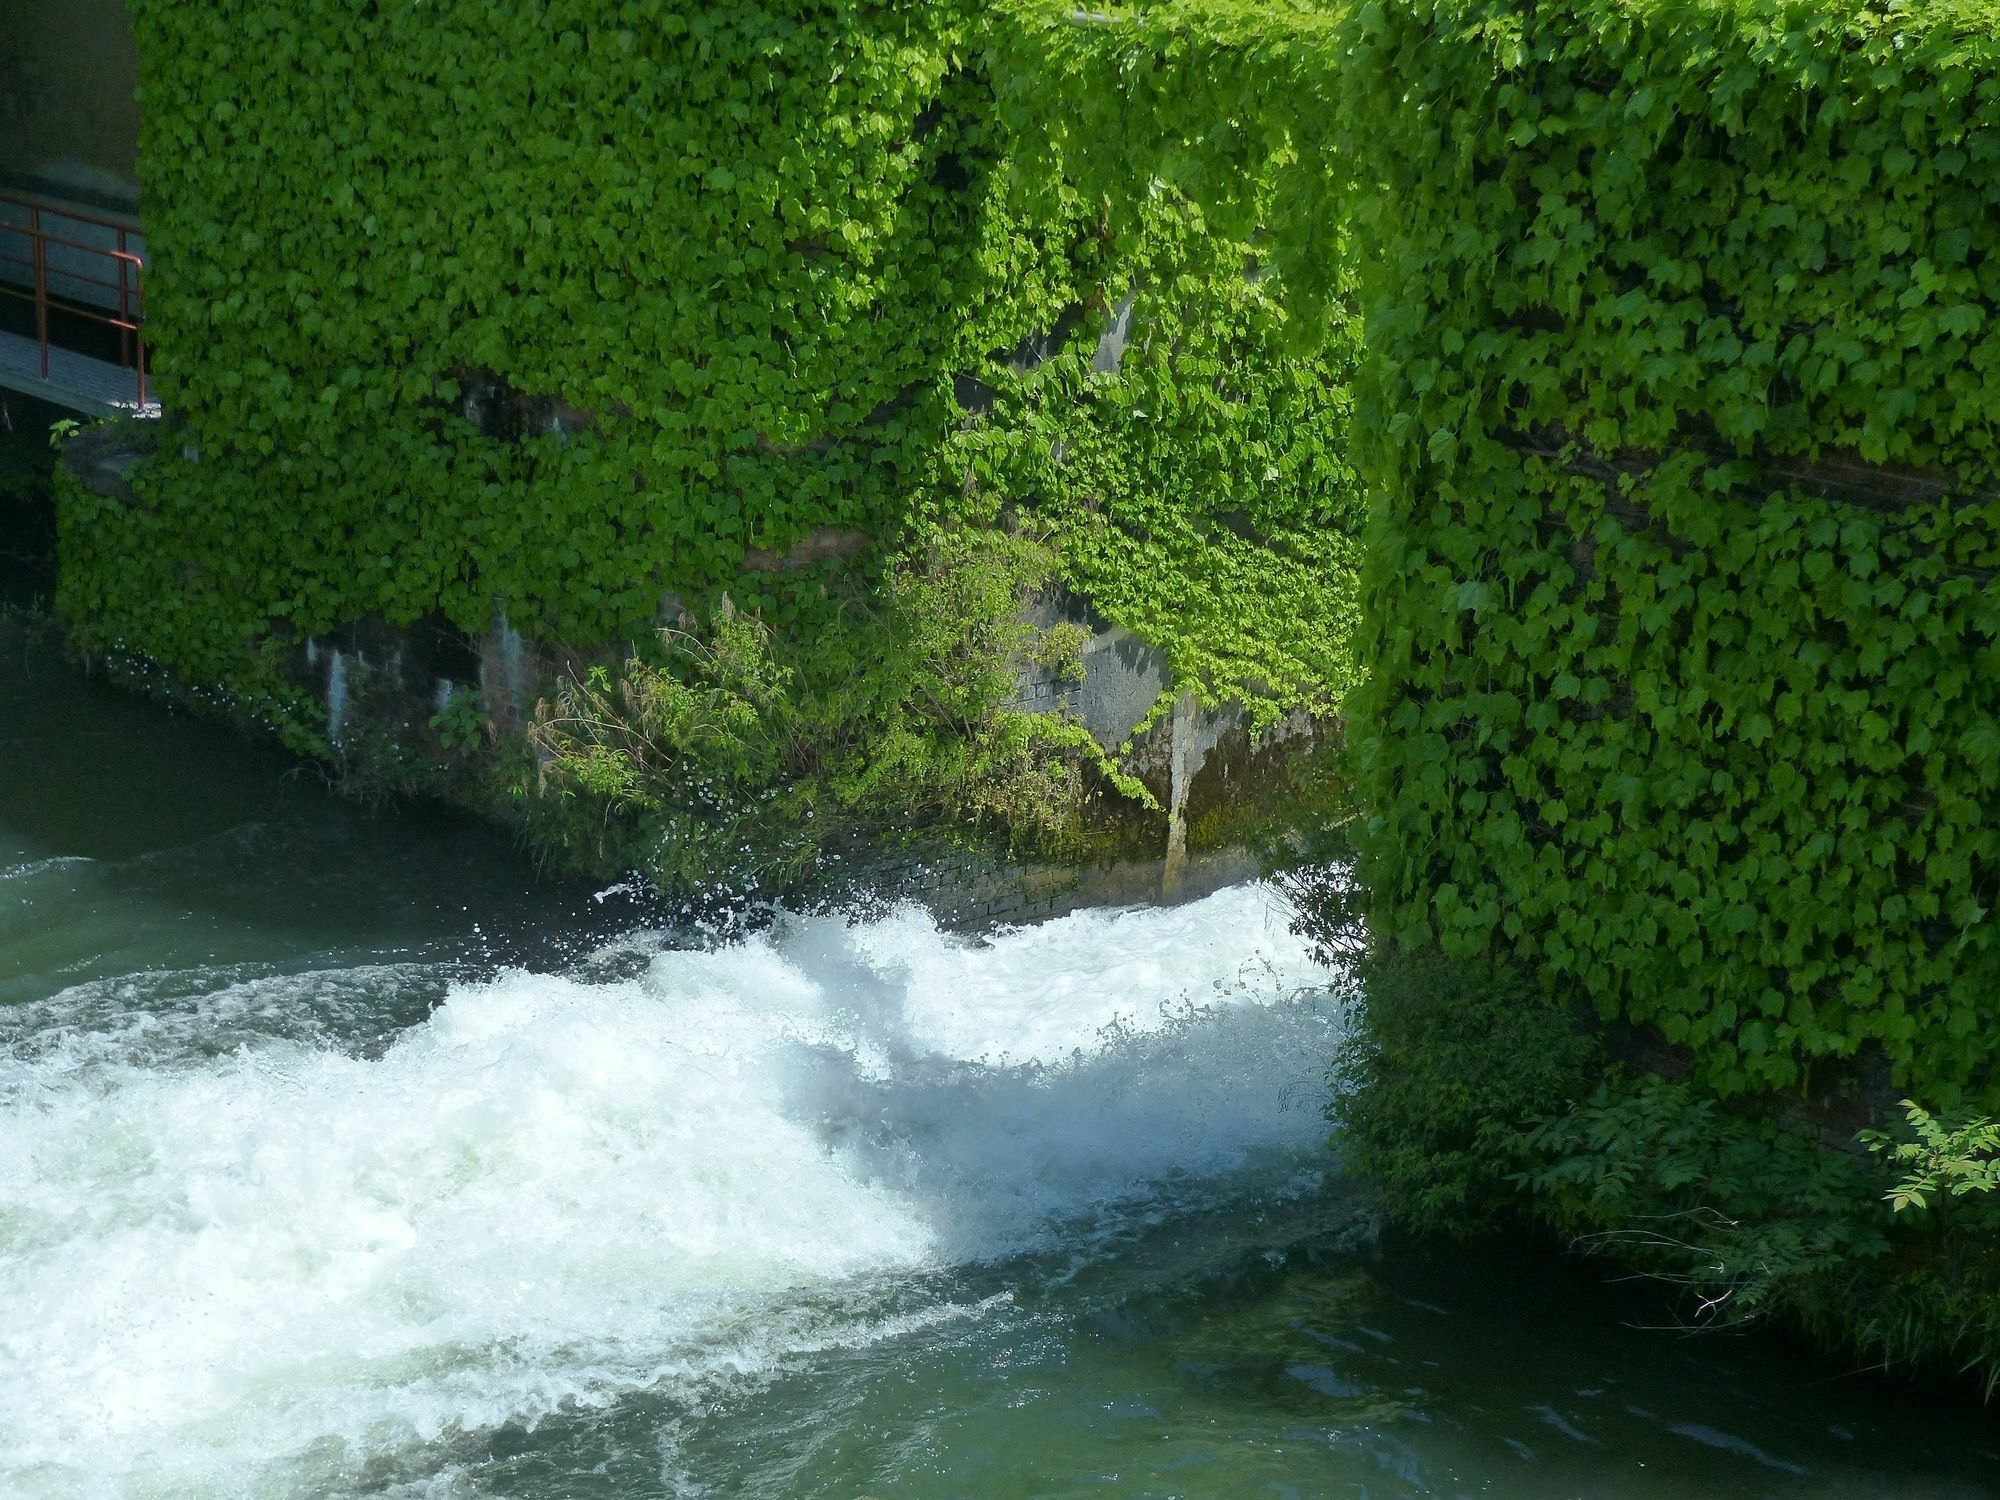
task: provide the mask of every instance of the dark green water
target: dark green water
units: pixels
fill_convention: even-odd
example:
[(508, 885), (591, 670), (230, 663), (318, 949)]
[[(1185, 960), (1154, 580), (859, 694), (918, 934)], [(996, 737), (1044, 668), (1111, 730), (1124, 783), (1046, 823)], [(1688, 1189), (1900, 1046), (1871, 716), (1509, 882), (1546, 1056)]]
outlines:
[(1232, 890), (1178, 911), (1094, 913), (972, 944), (907, 910), (858, 922), (792, 918), (734, 940), (703, 936), (625, 895), (541, 882), (504, 837), (437, 815), (374, 815), (336, 800), (285, 761), (92, 685), (14, 624), (0, 624), (0, 1495), (23, 1496), (839, 1497), (1518, 1497), (1522, 1500), (2000, 1495), (2000, 1431), (1972, 1404), (1905, 1393), (1762, 1343), (1645, 1330), (1660, 1308), (1592, 1271), (1489, 1247), (1442, 1253), (1369, 1243), (1321, 1145), (1320, 1072), (1340, 1015), (1261, 891)]

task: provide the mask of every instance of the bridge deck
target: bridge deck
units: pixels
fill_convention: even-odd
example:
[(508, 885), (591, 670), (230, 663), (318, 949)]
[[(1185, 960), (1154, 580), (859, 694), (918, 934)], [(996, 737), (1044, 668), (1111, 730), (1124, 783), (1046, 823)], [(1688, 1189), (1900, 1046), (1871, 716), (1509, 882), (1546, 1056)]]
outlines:
[[(136, 376), (133, 369), (59, 348), (50, 349), (47, 379), (43, 378), (41, 348), (34, 339), (0, 332), (0, 388), (14, 390), (88, 415), (101, 416), (139, 411)], [(149, 390), (143, 414), (156, 415), (160, 406)]]

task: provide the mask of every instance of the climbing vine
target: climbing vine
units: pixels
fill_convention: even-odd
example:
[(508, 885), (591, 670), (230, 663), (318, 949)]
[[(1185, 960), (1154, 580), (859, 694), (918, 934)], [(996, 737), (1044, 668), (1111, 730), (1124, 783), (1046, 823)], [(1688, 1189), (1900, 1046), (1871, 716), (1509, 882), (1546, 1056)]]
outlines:
[(1366, 858), (1382, 927), (1412, 942), (1524, 962), (1549, 982), (1692, 1049), (1701, 1081), (1720, 1091), (1790, 1087), (1869, 1048), (1925, 1097), (1947, 1102), (1994, 1085), (1985, 1020), (2000, 974), (2000, 833), (1988, 815), (2000, 786), (1994, 573), (2000, 565), (2000, 390), (1983, 373), (2000, 360), (1990, 212), (2000, 193), (2000, 156), (1981, 144), (2000, 112), (2000, 54), (1989, 6), (1654, 4), (1601, 0), (1557, 11), (1503, 3), (1368, 6), (1353, 22), (1343, 142), (1379, 203), (1366, 262), (1371, 365), (1357, 407), (1380, 497), (1364, 601), (1371, 681), (1360, 704), (1376, 814)]
[[(1350, 275), (1368, 346), (1355, 381), (1355, 454), (1374, 501), (1361, 609), (1367, 684), (1350, 705), (1373, 822), (1361, 841), (1375, 931), (1409, 946), (1523, 964), (1545, 983), (1692, 1049), (1703, 1083), (1726, 1092), (1798, 1086), (1814, 1071), (1879, 1054), (1906, 1085), (1942, 1102), (1995, 1087), (1982, 1021), (2000, 971), (2000, 834), (1986, 815), (2000, 786), (1994, 651), (2000, 638), (2000, 407), (1991, 219), (2000, 161), (1986, 143), (2000, 99), (1992, 4), (1599, 0), (1557, 8), (1494, 0), (1313, 6), (1200, 0), (1091, 9), (1022, 6), (1014, 45), (1054, 60), (1009, 76), (1024, 113), (1061, 99), (1081, 121), (1050, 148), (1081, 158), (1104, 121), (1118, 120), (1104, 180), (1144, 163), (1228, 215), (1264, 220), (1292, 302), (1339, 308)], [(1260, 160), (1292, 184), (1312, 223), (1254, 212)], [(1351, 254), (1312, 254), (1341, 231)]]
[[(685, 606), (706, 618), (725, 601), (793, 645), (852, 636), (857, 596), (880, 599), (949, 532), (966, 526), (1049, 537), (1060, 579), (1164, 649), (1177, 677), (1210, 699), (1246, 698), (1262, 723), (1291, 707), (1328, 708), (1352, 682), (1355, 488), (1345, 457), (1350, 356), (1295, 359), (1272, 284), (1246, 278), (1245, 246), (1169, 195), (1136, 239), (1107, 236), (1101, 201), (1033, 149), (997, 96), (987, 60), (993, 15), (961, 0), (878, 7), (819, 0), (713, 8), (663, 0), (539, 3), (136, 0), (143, 81), (151, 336), (173, 435), (137, 474), (134, 507), (67, 490), (62, 608), (83, 647), (142, 650), (185, 677), (243, 686), (249, 661), (366, 617), (484, 632), (495, 617), (562, 649), (648, 639)], [(1116, 371), (1089, 373), (1100, 336), (1128, 296), (1131, 349)], [(316, 714), (282, 709), (288, 734), (308, 745)]]
[(1263, 283), (1258, 256), (1212, 234), (1182, 199), (1149, 201), (1141, 234), (1106, 295), (1119, 297), (1107, 338), (1075, 341), (1025, 379), (1003, 379), (993, 420), (962, 435), (953, 450), (1061, 538), (1062, 578), (1109, 617), (1168, 649), (1179, 683), (1211, 704), (1244, 698), (1258, 728), (1288, 708), (1332, 714), (1357, 677), (1352, 647), (1365, 501), (1346, 441), (1360, 329), (1351, 317), (1320, 331), (1321, 349), (1280, 359), (1272, 353), (1295, 342), (1286, 312)]

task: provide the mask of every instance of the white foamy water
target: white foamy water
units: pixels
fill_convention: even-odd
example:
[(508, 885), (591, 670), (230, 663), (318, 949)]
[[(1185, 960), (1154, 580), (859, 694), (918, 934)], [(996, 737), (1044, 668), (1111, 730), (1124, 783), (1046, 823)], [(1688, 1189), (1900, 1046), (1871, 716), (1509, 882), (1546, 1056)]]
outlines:
[(89, 865), (91, 861), (85, 858), (74, 856), (62, 856), (37, 860), (0, 867), (0, 882), (29, 879)]
[[(860, 925), (802, 920), (717, 951), (660, 953), (639, 978), (610, 984), (522, 973), (463, 988), (385, 1046), (358, 1010), (406, 977), (391, 969), (277, 978), (221, 974), (209, 995), (135, 984), (129, 1009), (109, 1008), (101, 985), (14, 1010), (0, 1055), (0, 1494), (33, 1496), (340, 1495), (427, 1472), (469, 1436), (654, 1390), (698, 1392), (776, 1372), (818, 1351), (889, 1339), (931, 1321), (980, 1315), (924, 1280), (953, 1267), (1088, 1242), (1127, 1215), (1212, 1192), (1214, 1181), (1260, 1160), (1297, 1169), (1325, 1133), (1319, 1109), (1334, 1008), (1267, 893), (1242, 887), (1175, 910), (1084, 913), (982, 944), (950, 938), (913, 909)], [(284, 997), (329, 1014), (319, 1030), (283, 1016)]]

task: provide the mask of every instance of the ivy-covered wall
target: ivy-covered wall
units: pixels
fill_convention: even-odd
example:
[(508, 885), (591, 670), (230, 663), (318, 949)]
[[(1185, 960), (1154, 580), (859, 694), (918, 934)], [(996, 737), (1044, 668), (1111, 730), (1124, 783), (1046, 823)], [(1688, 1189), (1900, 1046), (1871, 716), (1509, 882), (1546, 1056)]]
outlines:
[(591, 647), (644, 634), (669, 606), (731, 602), (801, 649), (841, 631), (873, 579), (950, 527), (1004, 527), (1052, 537), (1060, 579), (1164, 649), (1182, 688), (1250, 701), (1262, 721), (1288, 709), (1329, 710), (1349, 685), (1359, 489), (1345, 458), (1353, 337), (1304, 359), (1287, 354), (1283, 305), (1232, 240), (1171, 194), (1156, 201), (1138, 240), (1112, 241), (1097, 201), (1028, 158), (998, 112), (984, 62), (987, 7), (957, 0), (867, 6), (836, 0), (713, 6), (678, 0), (373, 0), (138, 0), (151, 339), (172, 434), (135, 477), (136, 506), (65, 487), (61, 608), (81, 646), (141, 651), (183, 677), (265, 697), (295, 742), (310, 748), (324, 715), (272, 667), (301, 641), (366, 616), (483, 632), (498, 613), (533, 640)]
[(1380, 927), (1412, 944), (1524, 964), (1549, 984), (1691, 1048), (1699, 1080), (1720, 1092), (1796, 1087), (1849, 1059), (1887, 1061), (1897, 1087), (1943, 1104), (1996, 1095), (1991, 1020), (2000, 979), (2000, 419), (2000, 9), (1989, 4), (1597, 0), (1556, 7), (1488, 0), (1370, 4), (1346, 31), (1343, 149), (1373, 208), (1364, 230), (1370, 372), (1359, 410), (1378, 507), (1364, 600), (1371, 684), (1362, 700), (1375, 816), (1366, 865)]
[[(1077, 175), (1162, 174), (1231, 222), (1260, 222), (1293, 304), (1337, 331), (1349, 289), (1366, 331), (1353, 428), (1374, 511), (1361, 609), (1366, 684), (1351, 704), (1371, 817), (1363, 858), (1374, 932), (1404, 946), (1526, 967), (1548, 987), (1689, 1048), (1702, 1083), (1724, 1092), (1794, 1088), (1855, 1063), (1943, 1104), (1996, 1090), (1984, 1025), (2000, 973), (2000, 678), (2000, 384), (2000, 283), (1999, 10), (1988, 0), (1585, 0), (1557, 7), (1513, 0), (1163, 0), (1087, 9), (1024, 3), (1005, 89), (1011, 108), (1070, 121), (1052, 140)], [(1238, 186), (1268, 167), (1287, 185), (1275, 214)]]

